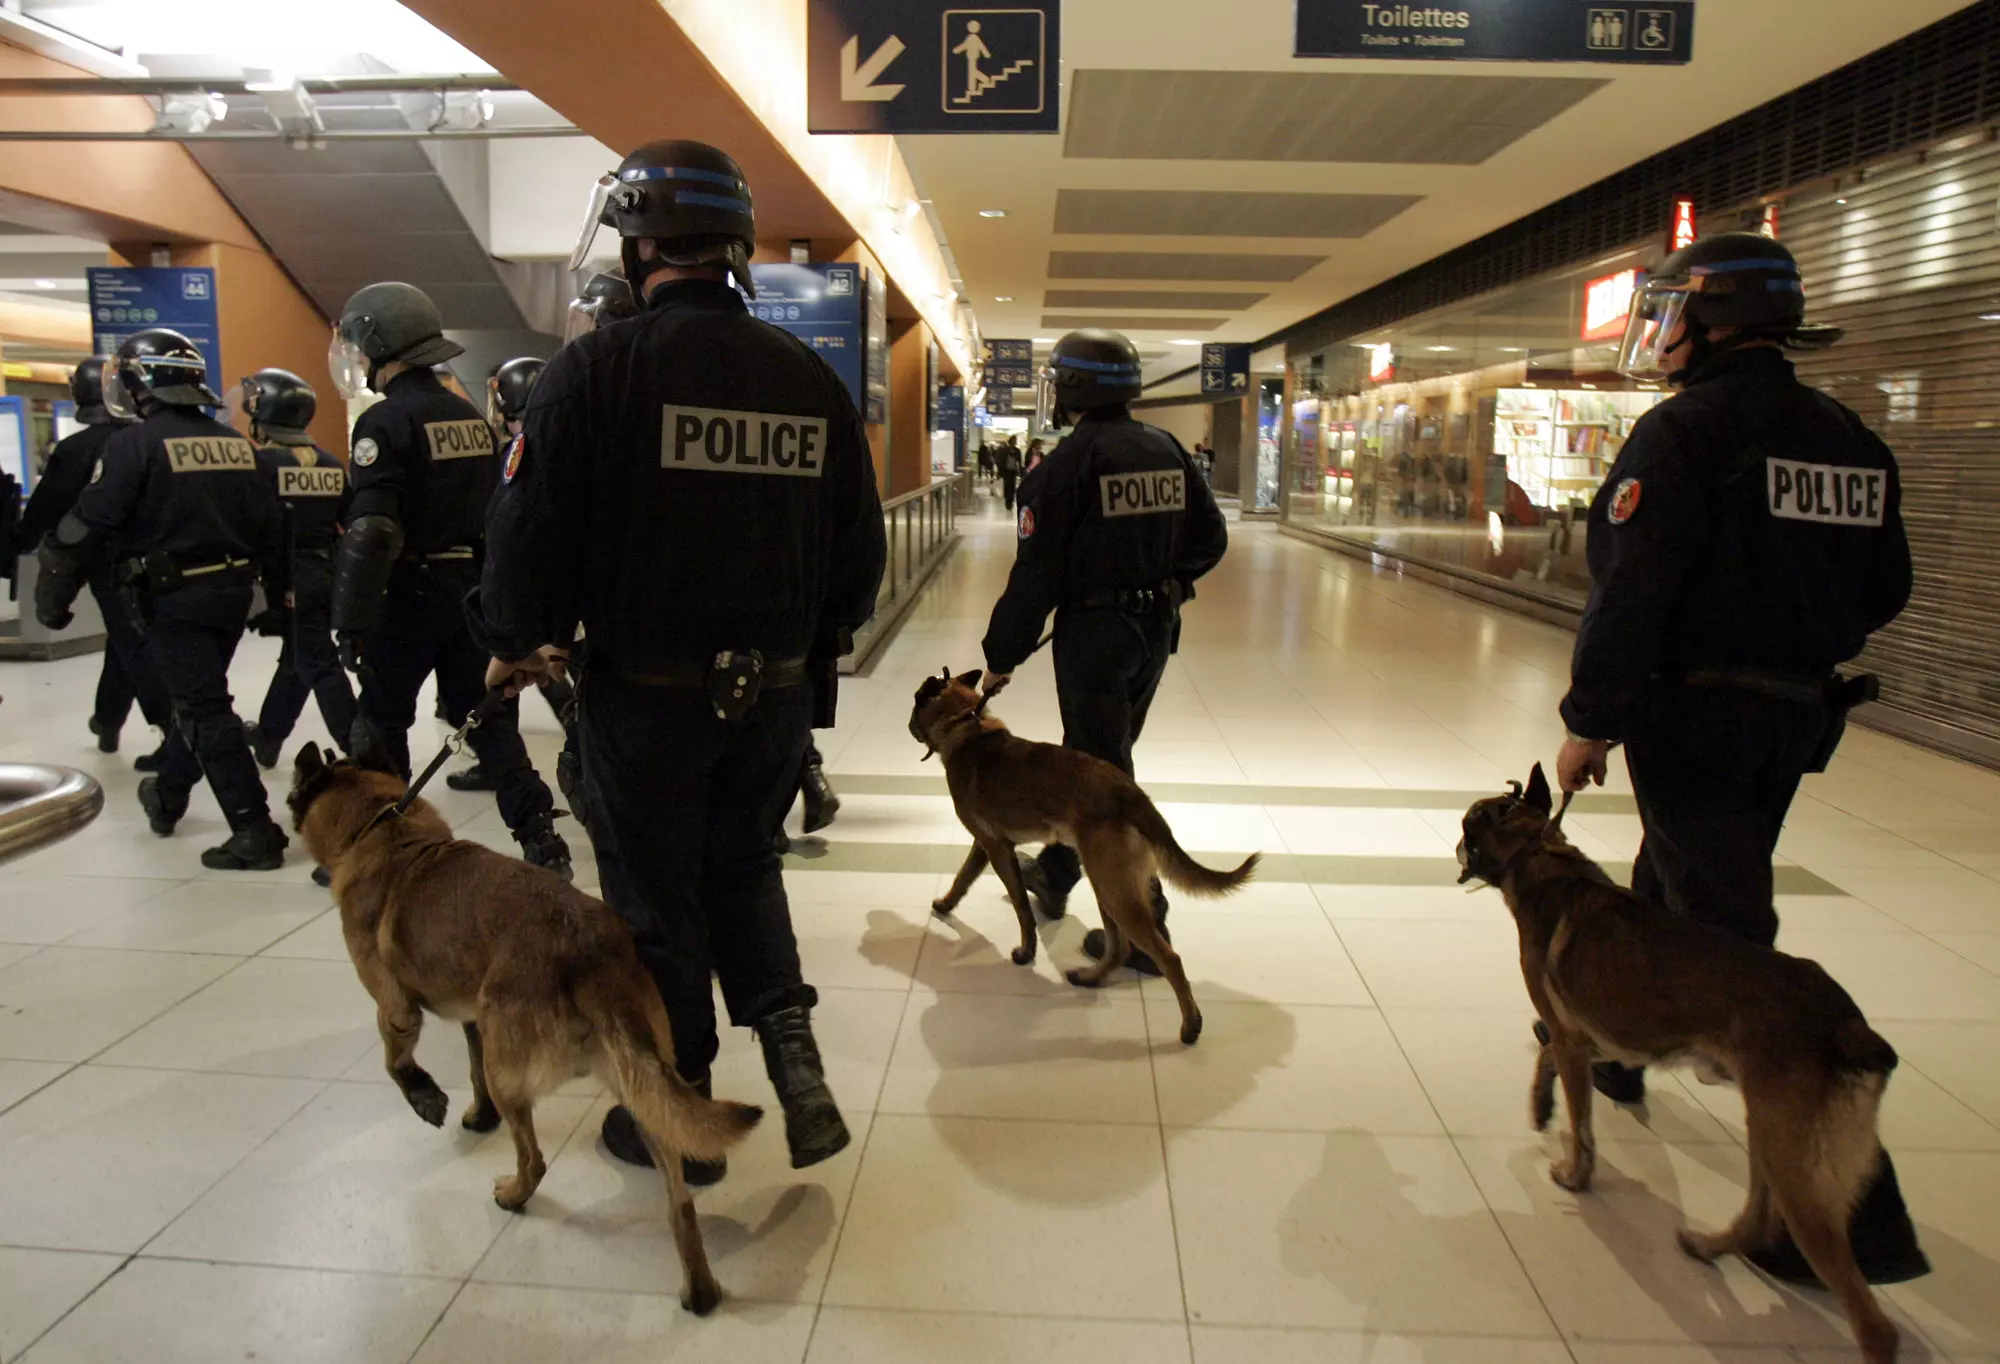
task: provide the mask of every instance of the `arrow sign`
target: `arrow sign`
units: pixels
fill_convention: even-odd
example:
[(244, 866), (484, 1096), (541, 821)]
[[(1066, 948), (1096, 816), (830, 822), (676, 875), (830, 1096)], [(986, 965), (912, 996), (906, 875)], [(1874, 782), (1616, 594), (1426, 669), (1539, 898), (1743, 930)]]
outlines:
[(892, 34), (864, 64), (859, 61), (859, 37), (850, 37), (843, 46), (841, 54), (841, 99), (846, 102), (880, 102), (894, 100), (906, 88), (900, 84), (877, 86), (872, 82), (905, 51), (905, 43)]

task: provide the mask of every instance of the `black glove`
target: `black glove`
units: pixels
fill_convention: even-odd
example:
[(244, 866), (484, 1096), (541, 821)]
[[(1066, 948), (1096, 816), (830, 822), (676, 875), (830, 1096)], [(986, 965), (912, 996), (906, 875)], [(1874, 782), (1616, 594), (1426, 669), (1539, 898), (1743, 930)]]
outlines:
[(248, 628), (263, 637), (282, 637), (289, 633), (291, 622), (291, 612), (289, 608), (273, 606), (251, 617), (246, 624)]
[(336, 638), (340, 662), (345, 670), (359, 675), (362, 668), (362, 652), (363, 634), (357, 631), (337, 631)]
[(57, 611), (47, 610), (38, 602), (36, 613), (38, 621), (46, 628), (53, 630), (64, 630), (74, 621), (74, 613), (65, 607)]

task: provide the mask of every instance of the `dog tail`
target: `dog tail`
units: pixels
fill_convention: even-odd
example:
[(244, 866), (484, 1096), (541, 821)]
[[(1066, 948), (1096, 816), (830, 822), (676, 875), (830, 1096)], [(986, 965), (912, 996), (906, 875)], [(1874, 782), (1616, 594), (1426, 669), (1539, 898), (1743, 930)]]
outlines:
[(720, 1159), (760, 1121), (764, 1111), (757, 1106), (705, 1097), (678, 1074), (672, 1063), (671, 1030), (665, 1008), (652, 981), (635, 968), (636, 981), (619, 989), (611, 999), (588, 989), (579, 992), (579, 1006), (600, 1037), (618, 1092), (640, 1127), (659, 1145), (677, 1155), (711, 1162)]
[(1154, 849), (1161, 877), (1176, 888), (1197, 897), (1219, 897), (1237, 890), (1251, 878), (1262, 856), (1254, 852), (1233, 870), (1225, 872), (1211, 869), (1195, 861), (1179, 844), (1170, 827), (1149, 798), (1140, 790), (1136, 807), (1131, 812), (1131, 824)]

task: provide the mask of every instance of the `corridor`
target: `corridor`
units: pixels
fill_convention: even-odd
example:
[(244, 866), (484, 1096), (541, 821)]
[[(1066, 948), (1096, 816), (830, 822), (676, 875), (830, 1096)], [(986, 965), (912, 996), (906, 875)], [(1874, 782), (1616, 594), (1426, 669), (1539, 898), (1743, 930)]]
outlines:
[[(990, 874), (948, 921), (928, 911), (969, 844), (906, 723), (923, 676), (970, 669), (1012, 556), (1012, 523), (983, 492), (960, 545), (870, 676), (842, 687), (839, 729), (820, 738), (844, 808), (825, 835), (796, 840), (786, 874), (832, 1084), (857, 1139), (836, 1161), (794, 1173), (775, 1119), (756, 1132), (697, 1208), (728, 1303), (709, 1321), (685, 1316), (659, 1181), (602, 1153), (598, 1087), (579, 1081), (536, 1113), (550, 1174), (523, 1217), (495, 1208), (489, 1185), (514, 1159), (508, 1138), (425, 1128), (382, 1072), (373, 1014), (298, 843), (280, 872), (194, 874), (222, 819), (204, 788), (176, 839), (147, 834), (126, 753), (98, 755), (82, 724), (98, 658), (0, 668), (0, 760), (69, 763), (105, 782), (106, 813), (79, 835), (0, 869), (0, 1364), (175, 1364), (252, 1358), (299, 1364), (541, 1364), (545, 1361), (1165, 1361), (1369, 1364), (1831, 1364), (1855, 1357), (1832, 1300), (1777, 1288), (1739, 1262), (1704, 1268), (1675, 1250), (1674, 1229), (1723, 1225), (1741, 1204), (1746, 1175), (1737, 1092), (1657, 1073), (1644, 1110), (1598, 1109), (1598, 1189), (1577, 1198), (1546, 1178), (1558, 1139), (1529, 1130), (1526, 1099), (1533, 1052), (1512, 924), (1496, 892), (1457, 887), (1453, 848), (1462, 811), (1558, 748), (1568, 634), (1248, 524), (1194, 603), (1137, 756), (1139, 775), (1188, 849), (1214, 866), (1263, 851), (1258, 880), (1226, 902), (1177, 901), (1171, 925), (1208, 1023), (1198, 1047), (1179, 1045), (1171, 993), (1128, 974), (1095, 994), (1062, 982), (1097, 914), (1081, 892), (1031, 969), (1009, 963), (1015, 919)], [(1857, 728), (1828, 775), (1808, 779), (1780, 851), (1781, 947), (1824, 963), (1901, 1053), (1882, 1125), (1937, 1273), (1885, 1293), (1912, 1360), (2000, 1360), (2000, 776)], [(1579, 801), (1565, 827), (1622, 879), (1640, 836), (1621, 765), (1610, 789)], [(1019, 734), (1059, 740), (1053, 680), (1040, 654), (993, 707)], [(754, 1039), (727, 1033), (715, 1092), (770, 1104)], [(515, 851), (489, 797), (427, 792), (468, 837)], [(419, 1056), (458, 1101), (467, 1093), (459, 1029), (432, 1022)], [(262, 695), (277, 644), (247, 639), (232, 674), (239, 713)], [(546, 706), (529, 698), (522, 715), (539, 766), (551, 772), (559, 735)]]

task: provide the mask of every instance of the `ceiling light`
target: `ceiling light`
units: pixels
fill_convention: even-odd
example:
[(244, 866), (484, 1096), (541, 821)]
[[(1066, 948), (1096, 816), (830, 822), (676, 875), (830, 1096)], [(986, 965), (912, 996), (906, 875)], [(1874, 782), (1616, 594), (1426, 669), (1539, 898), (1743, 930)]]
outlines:
[(1425, 348), (1430, 352), (1442, 354), (1447, 353), (1455, 353), (1456, 348), (1448, 346), (1434, 345)]
[(1844, 197), (1837, 197), (1834, 202), (1838, 205), (1845, 205), (1848, 203), (1848, 199)]
[(1351, 344), (1356, 348), (1372, 351), (1376, 349), (1379, 343), (1367, 342), (1356, 342)]
[(1043, 337), (1036, 337), (1031, 339), (1033, 344), (1047, 344), (1051, 345), (1055, 343), (1055, 338)]
[(915, 199), (910, 199), (903, 205), (901, 210), (905, 218), (913, 219), (923, 213), (923, 206), (921, 202)]
[[(1988, 312), (1978, 315), (1979, 320), (1993, 322), (2000, 322), (2000, 311)], [(49, 282), (39, 280), (38, 284), (45, 285)]]
[(1009, 303), (1015, 300), (1012, 296), (995, 296), (994, 301), (1001, 303)]
[(1008, 216), (1007, 211), (1003, 209), (988, 208), (979, 210), (978, 216), (989, 219), (1000, 219)]
[(52, 279), (41, 278), (34, 281), (35, 287), (41, 289), (48, 289), (52, 290), (58, 287), (57, 282)]
[(1509, 346), (1497, 347), (1498, 351), (1502, 353), (1527, 353), (1527, 348), (1523, 347)]
[(207, 131), (213, 123), (226, 117), (227, 105), (221, 96), (205, 92), (193, 94), (177, 94), (164, 97), (158, 117), (158, 128), (182, 133), (198, 135)]
[(1171, 345), (1198, 345), (1203, 344), (1197, 339), (1181, 338), (1179, 339), (1170, 339), (1165, 343)]

